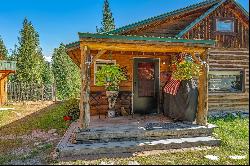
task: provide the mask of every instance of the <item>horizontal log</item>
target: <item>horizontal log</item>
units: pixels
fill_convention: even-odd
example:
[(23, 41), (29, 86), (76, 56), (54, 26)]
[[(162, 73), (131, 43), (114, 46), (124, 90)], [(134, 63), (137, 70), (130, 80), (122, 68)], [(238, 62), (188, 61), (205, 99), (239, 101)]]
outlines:
[(249, 58), (249, 56), (236, 55), (230, 56), (215, 55), (209, 55), (209, 61), (212, 60), (248, 60)]
[(209, 63), (210, 67), (210, 69), (213, 68), (249, 68), (249, 65), (245, 65), (231, 64), (223, 64), (213, 63)]
[(249, 64), (249, 60), (230, 60), (232, 59), (224, 60), (211, 60), (210, 58), (209, 62), (210, 66), (212, 64), (225, 64), (223, 65), (231, 64), (229, 65), (234, 64), (235, 64), (247, 66)]

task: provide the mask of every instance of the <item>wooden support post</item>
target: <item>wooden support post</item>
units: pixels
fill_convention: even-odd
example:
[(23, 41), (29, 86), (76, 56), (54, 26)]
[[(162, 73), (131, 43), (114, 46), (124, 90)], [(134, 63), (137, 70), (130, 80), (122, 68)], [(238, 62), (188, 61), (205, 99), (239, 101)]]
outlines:
[(206, 52), (201, 55), (201, 57), (202, 61), (206, 63), (202, 63), (201, 76), (200, 74), (199, 80), (198, 93), (199, 91), (198, 102), (198, 109), (196, 121), (197, 124), (200, 125), (206, 126), (207, 125), (207, 121), (208, 105), (208, 71), (207, 56), (207, 52)]
[(79, 124), (80, 129), (87, 129), (89, 125), (90, 121), (90, 111), (89, 100), (90, 82), (90, 64), (88, 64), (86, 63), (88, 58), (90, 55), (90, 51), (88, 47), (87, 46), (83, 46), (85, 47), (81, 48), (81, 66), (80, 64), (81, 70), (81, 93), (79, 107), (80, 109)]

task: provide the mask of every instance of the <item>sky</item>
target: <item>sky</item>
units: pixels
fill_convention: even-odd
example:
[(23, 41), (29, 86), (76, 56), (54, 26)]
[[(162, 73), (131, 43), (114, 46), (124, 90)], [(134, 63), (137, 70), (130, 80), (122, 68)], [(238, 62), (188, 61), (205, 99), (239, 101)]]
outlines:
[[(67, 44), (78, 40), (77, 32), (89, 32), (96, 33), (96, 26), (100, 27), (102, 16), (103, 0), (0, 0), (0, 35), (3, 39), (8, 50), (13, 49), (15, 44), (18, 44), (19, 31), (21, 30), (23, 21), (25, 17), (33, 24), (40, 37), (40, 45), (43, 50), (43, 54), (47, 57), (48, 61), (53, 53), (54, 48), (58, 47), (60, 43)], [(115, 23), (117, 28), (122, 26), (142, 20), (150, 17), (155, 16), (180, 8), (204, 1), (202, 0), (109, 0)], [(236, 0), (248, 11), (249, 11), (249, 0)]]

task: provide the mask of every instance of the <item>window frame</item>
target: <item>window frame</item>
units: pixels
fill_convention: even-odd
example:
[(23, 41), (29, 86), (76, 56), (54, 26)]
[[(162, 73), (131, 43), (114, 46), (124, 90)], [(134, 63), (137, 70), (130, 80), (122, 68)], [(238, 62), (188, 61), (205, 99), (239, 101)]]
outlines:
[[(236, 20), (232, 17), (214, 17), (214, 31), (216, 34), (227, 35), (231, 35), (235, 36), (236, 34), (236, 27), (235, 22)], [(233, 31), (220, 31), (217, 29), (217, 25), (218, 21), (227, 21), (229, 20), (233, 22), (232, 29), (233, 27)]]
[(109, 64), (114, 63), (112, 64), (116, 65), (116, 60), (111, 60), (101, 59), (97, 59), (94, 63), (94, 85), (97, 86), (96, 83), (96, 77), (97, 67), (102, 65), (100, 64), (97, 63), (100, 62), (104, 64)]
[(208, 72), (208, 84), (209, 82), (209, 72), (212, 71), (219, 71), (217, 72), (221, 71), (225, 71), (228, 72), (233, 71), (242, 72), (242, 90), (237, 92), (233, 92), (225, 91), (227, 92), (217, 91), (209, 91), (209, 86), (208, 88), (208, 92), (211, 94), (217, 94), (221, 93), (226, 94), (242, 94), (246, 92), (245, 83), (246, 76), (246, 72), (244, 68), (240, 69), (213, 69)]

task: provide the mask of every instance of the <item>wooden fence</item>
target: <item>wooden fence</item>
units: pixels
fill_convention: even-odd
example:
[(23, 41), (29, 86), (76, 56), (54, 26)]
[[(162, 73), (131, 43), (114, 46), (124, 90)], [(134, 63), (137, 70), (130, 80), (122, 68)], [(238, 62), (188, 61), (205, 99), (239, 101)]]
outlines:
[(44, 85), (46, 84), (38, 84), (32, 83), (34, 84), (22, 83), (12, 82), (8, 82), (7, 89), (8, 98), (8, 102), (12, 102), (31, 101), (51, 101), (56, 99), (55, 87), (54, 84)]

